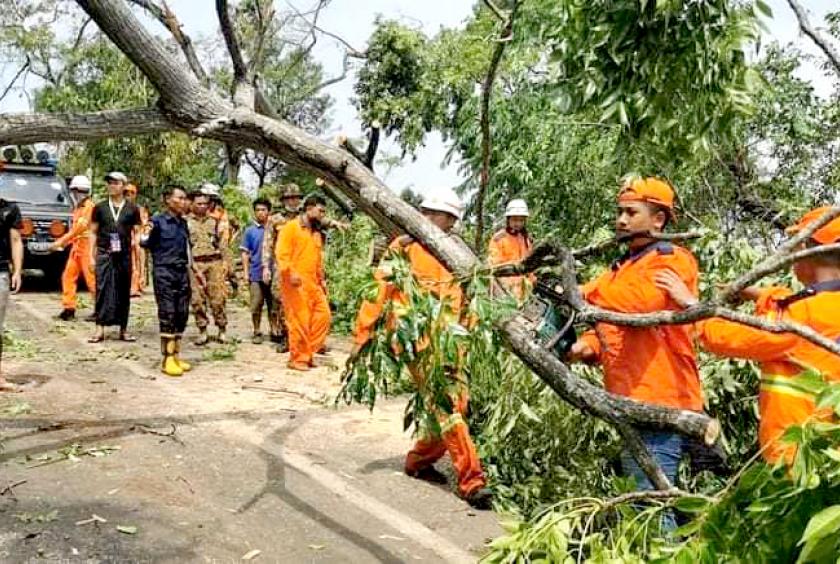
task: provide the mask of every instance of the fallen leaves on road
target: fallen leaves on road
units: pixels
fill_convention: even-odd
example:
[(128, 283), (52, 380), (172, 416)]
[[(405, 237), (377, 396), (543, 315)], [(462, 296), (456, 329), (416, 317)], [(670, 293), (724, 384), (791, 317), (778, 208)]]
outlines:
[(249, 561), (255, 558), (260, 554), (261, 554), (261, 550), (255, 549), (253, 549), (241, 557), (241, 560), (245, 561)]
[(138, 528), (135, 526), (118, 525), (115, 530), (125, 534), (134, 535), (138, 533)]

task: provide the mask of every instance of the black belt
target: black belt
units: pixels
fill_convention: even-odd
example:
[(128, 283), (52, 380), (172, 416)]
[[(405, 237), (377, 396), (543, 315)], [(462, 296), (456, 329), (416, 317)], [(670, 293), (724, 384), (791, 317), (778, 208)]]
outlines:
[(212, 255), (194, 256), (193, 259), (195, 262), (200, 263), (212, 262), (217, 260), (221, 260), (222, 256), (220, 252)]

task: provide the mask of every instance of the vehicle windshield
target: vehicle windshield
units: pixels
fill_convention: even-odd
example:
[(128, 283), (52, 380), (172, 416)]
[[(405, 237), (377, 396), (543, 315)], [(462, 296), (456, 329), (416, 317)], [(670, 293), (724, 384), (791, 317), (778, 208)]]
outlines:
[(62, 182), (55, 176), (45, 176), (30, 174), (21, 174), (6, 172), (0, 175), (0, 197), (8, 201), (22, 203), (38, 205), (49, 205), (64, 202), (65, 198)]

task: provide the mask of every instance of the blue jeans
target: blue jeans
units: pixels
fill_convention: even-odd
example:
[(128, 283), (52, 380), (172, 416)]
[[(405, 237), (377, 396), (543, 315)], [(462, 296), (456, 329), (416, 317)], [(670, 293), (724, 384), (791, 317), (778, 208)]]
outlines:
[[(683, 455), (684, 441), (683, 436), (679, 434), (665, 431), (639, 431), (642, 440), (672, 485), (675, 483), (679, 464)], [(621, 461), (624, 474), (635, 478), (638, 490), (653, 490), (653, 486), (640, 466), (628, 451), (624, 450), (621, 455)], [(663, 514), (662, 525), (663, 530), (667, 532), (677, 528), (672, 510)]]

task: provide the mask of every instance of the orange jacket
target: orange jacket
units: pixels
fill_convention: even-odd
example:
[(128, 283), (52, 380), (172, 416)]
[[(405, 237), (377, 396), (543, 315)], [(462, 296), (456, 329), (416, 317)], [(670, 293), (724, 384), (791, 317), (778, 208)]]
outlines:
[(291, 273), (295, 273), (307, 282), (313, 282), (323, 286), (324, 276), (322, 257), (323, 241), (323, 235), (318, 231), (305, 226), (301, 218), (288, 221), (283, 227), (278, 235), (275, 250), (275, 258), (278, 271), (282, 278), (286, 280)]
[[(798, 383), (796, 378), (809, 368), (821, 372), (827, 380), (840, 380), (840, 357), (790, 333), (772, 333), (716, 318), (697, 323), (701, 344), (709, 351), (722, 356), (729, 356), (759, 361), (762, 372), (759, 399), (760, 420), (759, 439), (766, 460), (772, 463), (784, 458), (791, 462), (794, 451), (792, 446), (777, 441), (789, 426), (800, 424), (815, 414), (814, 395)], [(836, 341), (840, 335), (840, 280), (813, 286), (795, 295), (787, 288), (768, 288), (761, 293), (757, 302), (756, 313), (772, 320), (785, 320), (803, 324)]]
[[(699, 411), (704, 408), (693, 340), (694, 330), (691, 325), (671, 325), (639, 328), (598, 323), (593, 331), (586, 333), (580, 338), (595, 351), (604, 368), (606, 389), (610, 392), (655, 405)], [(666, 293), (655, 286), (654, 278), (657, 273), (666, 270), (674, 271), (697, 295), (698, 269), (694, 256), (686, 249), (659, 241), (635, 253), (629, 253), (610, 270), (582, 288), (585, 299), (595, 305), (608, 310), (626, 313), (649, 313), (664, 310), (677, 310), (681, 309)]]
[[(496, 233), (490, 241), (488, 252), (488, 261), (491, 266), (519, 263), (531, 252), (531, 239), (526, 233), (511, 233), (505, 228)], [(526, 292), (526, 278), (533, 284), (534, 276), (513, 276), (500, 278), (501, 284), (519, 298), (523, 298)]]
[(74, 209), (72, 213), (72, 226), (69, 231), (56, 241), (57, 245), (64, 247), (71, 244), (85, 247), (89, 242), (89, 229), (91, 222), (92, 213), (95, 206), (91, 198), (86, 198), (83, 202)]
[[(456, 316), (460, 313), (463, 297), (461, 288), (453, 274), (424, 247), (407, 236), (396, 238), (389, 246), (390, 251), (402, 250), (409, 260), (411, 271), (419, 286), (441, 300), (446, 302)], [(379, 282), (379, 292), (374, 302), (364, 301), (357, 317), (354, 333), (354, 343), (361, 345), (369, 340), (373, 327), (382, 313), (385, 303), (389, 300), (405, 303), (407, 298), (395, 287), (385, 282), (385, 273), (379, 268), (374, 275)]]

